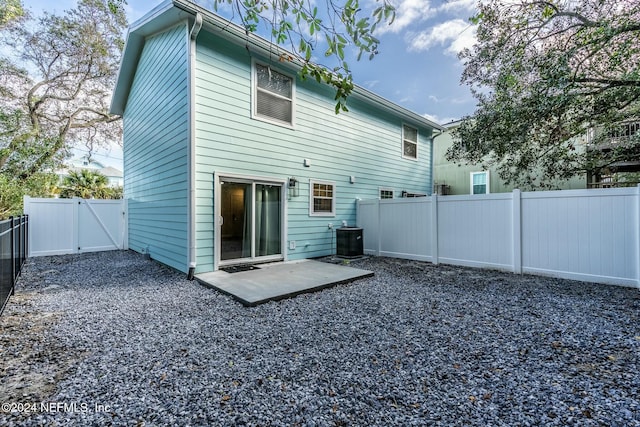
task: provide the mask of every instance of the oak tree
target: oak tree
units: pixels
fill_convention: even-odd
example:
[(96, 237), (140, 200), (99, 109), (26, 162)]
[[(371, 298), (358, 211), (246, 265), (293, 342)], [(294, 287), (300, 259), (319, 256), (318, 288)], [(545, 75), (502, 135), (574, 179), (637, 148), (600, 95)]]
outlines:
[(9, 25), (3, 28), (1, 34), (3, 44), (0, 73), (0, 173), (24, 180), (36, 174), (56, 167), (73, 144), (83, 143), (90, 146), (118, 141), (120, 132), (119, 117), (108, 114), (108, 106), (124, 42), (123, 37), (126, 21), (123, 3), (103, 0), (79, 0), (77, 7), (59, 16), (45, 12), (38, 20), (29, 16), (19, 25)]
[[(350, 49), (355, 49), (357, 61), (365, 56), (372, 60), (378, 53), (380, 41), (374, 34), (378, 25), (390, 25), (395, 18), (395, 9), (390, 0), (377, 0), (370, 2), (355, 0), (316, 2), (305, 0), (208, 0), (208, 5), (216, 11), (223, 6), (231, 9), (232, 19), (236, 18), (248, 33), (259, 33), (265, 36), (273, 43), (286, 46), (303, 64), (300, 73), (302, 78), (311, 78), (328, 84), (335, 88), (336, 112), (347, 111), (346, 102), (354, 87), (352, 75), (348, 62)], [(324, 59), (330, 60), (331, 64), (321, 64)], [(289, 61), (295, 58), (283, 57), (280, 60)]]
[[(475, 113), (463, 120), (448, 154), (449, 159), (495, 167), (504, 181), (527, 188), (551, 187), (554, 181), (570, 178), (578, 174), (601, 170), (622, 161), (640, 158), (640, 132), (629, 132), (629, 123), (640, 119), (640, 2), (633, 0), (484, 0), (480, 2), (478, 15), (472, 19), (477, 25), (477, 44), (460, 55), (465, 64), (462, 81), (470, 87), (479, 104)], [(593, 149), (613, 135), (626, 133), (624, 143), (610, 146), (607, 150)]]

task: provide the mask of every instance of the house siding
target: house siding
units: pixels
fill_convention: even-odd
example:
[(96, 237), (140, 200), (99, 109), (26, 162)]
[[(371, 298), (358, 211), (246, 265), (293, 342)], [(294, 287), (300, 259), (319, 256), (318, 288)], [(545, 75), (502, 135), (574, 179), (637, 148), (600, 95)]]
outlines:
[[(453, 139), (452, 130), (449, 130), (444, 133), (436, 137), (434, 141), (434, 155), (433, 157), (434, 183), (449, 186), (449, 195), (468, 195), (471, 191), (471, 181), (470, 174), (474, 172), (481, 172), (484, 170), (482, 164), (474, 164), (458, 163), (447, 160), (446, 155), (447, 149), (453, 145)], [(499, 193), (510, 192), (518, 187), (511, 184), (506, 184), (500, 177), (496, 169), (492, 167), (488, 169), (489, 171), (490, 184), (489, 182), (490, 193)], [(550, 187), (565, 190), (586, 188), (586, 175), (579, 175), (567, 180), (550, 182)], [(532, 189), (524, 187), (519, 189), (527, 191)]]
[(185, 23), (148, 38), (142, 51), (123, 117), (124, 127), (124, 167), (126, 171), (124, 185), (125, 197), (128, 201), (129, 229), (129, 248), (139, 252), (149, 251), (151, 257), (183, 272), (187, 272), (188, 176), (187, 150), (188, 144), (188, 85), (187, 28)]
[[(214, 173), (228, 173), (284, 179), (294, 176), (300, 184), (299, 196), (287, 199), (287, 239), (296, 241), (296, 249), (289, 250), (287, 241), (283, 245), (290, 260), (335, 254), (335, 231), (328, 229), (328, 222), (337, 227), (344, 221), (353, 226), (356, 220), (356, 199), (378, 198), (379, 187), (392, 188), (397, 198), (403, 190), (431, 194), (431, 130), (401, 119), (358, 99), (354, 95), (348, 102), (350, 111), (334, 115), (334, 90), (313, 81), (296, 80), (294, 129), (251, 118), (251, 76), (252, 58), (245, 48), (231, 44), (204, 30), (198, 38), (196, 57), (196, 173), (197, 203), (196, 208), (197, 272), (212, 271), (214, 256)], [(335, 217), (309, 217), (309, 178), (334, 182), (337, 196)], [(418, 161), (402, 159), (402, 124), (419, 128)], [(279, 64), (277, 58), (271, 61), (274, 68), (295, 76)], [(304, 159), (309, 159), (311, 167), (304, 167)], [(350, 176), (355, 176), (356, 183), (350, 184)]]

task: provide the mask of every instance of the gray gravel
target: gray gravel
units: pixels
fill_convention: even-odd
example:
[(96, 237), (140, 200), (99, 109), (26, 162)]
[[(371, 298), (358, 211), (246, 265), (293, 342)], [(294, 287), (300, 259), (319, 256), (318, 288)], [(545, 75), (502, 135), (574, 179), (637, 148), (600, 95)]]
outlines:
[(186, 280), (185, 276), (129, 251), (29, 259), (17, 289), (0, 320), (0, 403), (11, 405), (12, 412), (0, 411), (0, 425), (172, 425), (347, 426), (430, 425), (525, 426), (529, 425), (640, 426), (640, 293), (634, 289), (383, 258), (362, 259), (350, 265), (375, 271), (375, 277), (250, 309), (215, 291)]

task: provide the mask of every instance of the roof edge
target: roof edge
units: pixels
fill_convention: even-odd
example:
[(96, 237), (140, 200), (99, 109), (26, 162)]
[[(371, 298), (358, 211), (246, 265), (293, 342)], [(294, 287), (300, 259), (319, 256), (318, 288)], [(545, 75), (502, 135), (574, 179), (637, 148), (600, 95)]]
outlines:
[[(304, 64), (303, 60), (280, 46), (274, 44), (254, 33), (248, 33), (240, 26), (188, 0), (166, 0), (141, 18), (132, 24), (129, 30), (121, 62), (110, 110), (114, 114), (123, 114), (128, 95), (143, 46), (145, 37), (164, 28), (168, 28), (189, 16), (193, 18), (199, 13), (203, 16), (204, 27), (238, 45), (248, 44), (257, 49), (264, 54), (273, 54), (274, 50), (279, 55), (283, 54), (292, 57), (291, 64), (300, 69)], [(354, 85), (354, 89), (351, 95), (381, 107), (408, 120), (443, 132), (445, 127), (413, 111), (399, 105), (359, 85)]]

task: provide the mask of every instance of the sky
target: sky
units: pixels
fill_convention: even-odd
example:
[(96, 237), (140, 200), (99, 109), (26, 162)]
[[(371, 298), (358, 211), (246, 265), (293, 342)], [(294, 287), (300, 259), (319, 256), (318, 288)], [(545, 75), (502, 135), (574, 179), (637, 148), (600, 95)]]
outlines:
[[(389, 0), (396, 8), (396, 19), (391, 26), (378, 27), (375, 35), (380, 39), (379, 54), (371, 61), (364, 57), (360, 61), (348, 59), (355, 83), (387, 99), (441, 124), (447, 123), (473, 113), (476, 103), (468, 88), (459, 84), (463, 66), (456, 54), (466, 47), (471, 47), (475, 40), (475, 29), (467, 19), (475, 14), (476, 0)], [(75, 7), (77, 0), (23, 0), (24, 6), (38, 16), (44, 10), (57, 13)], [(159, 4), (162, 0), (127, 0), (126, 10), (129, 23), (133, 23)], [(122, 169), (122, 152), (117, 146), (109, 150), (102, 150), (95, 158), (107, 165)], [(361, 0), (362, 4), (375, 2), (373, 0)]]

